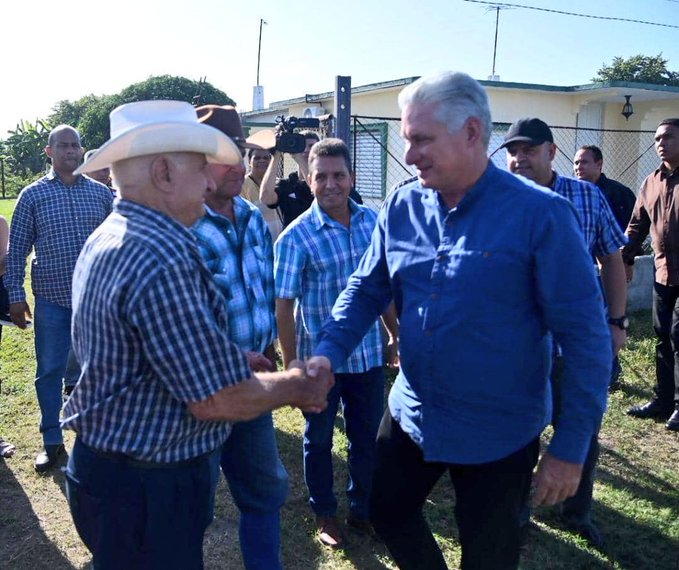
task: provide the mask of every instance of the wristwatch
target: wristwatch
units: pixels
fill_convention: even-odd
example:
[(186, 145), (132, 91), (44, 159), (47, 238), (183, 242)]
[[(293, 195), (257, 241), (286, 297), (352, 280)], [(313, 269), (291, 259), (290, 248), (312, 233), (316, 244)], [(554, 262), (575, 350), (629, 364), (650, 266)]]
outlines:
[(628, 330), (629, 326), (629, 321), (628, 316), (624, 315), (618, 318), (613, 318), (609, 316), (607, 320), (608, 324), (616, 326), (623, 330)]

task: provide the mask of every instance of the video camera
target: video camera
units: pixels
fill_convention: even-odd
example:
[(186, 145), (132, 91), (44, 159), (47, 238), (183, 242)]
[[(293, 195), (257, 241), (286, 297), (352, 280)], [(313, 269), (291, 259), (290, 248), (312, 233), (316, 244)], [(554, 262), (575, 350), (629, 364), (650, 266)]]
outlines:
[(316, 118), (296, 118), (298, 117), (279, 115), (276, 119), (276, 137), (275, 150), (285, 153), (295, 154), (303, 152), (306, 146), (306, 141), (304, 136), (293, 131), (296, 129), (316, 129), (320, 127), (320, 121)]

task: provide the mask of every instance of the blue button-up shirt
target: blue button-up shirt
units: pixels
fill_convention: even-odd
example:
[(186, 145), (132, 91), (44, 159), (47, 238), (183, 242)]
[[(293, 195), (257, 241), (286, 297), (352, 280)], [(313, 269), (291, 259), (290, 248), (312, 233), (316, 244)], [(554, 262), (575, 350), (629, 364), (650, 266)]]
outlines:
[(490, 165), (457, 206), (448, 210), (435, 190), (423, 188), (416, 179), (392, 192), (379, 214), (377, 228), (361, 264), (338, 299), (315, 352), (329, 357), (334, 367), (340, 365), (377, 314), (394, 298), (400, 321), (401, 370), (389, 395), (389, 409), (402, 428), (422, 449), (426, 460), (468, 464), (484, 463), (508, 456), (539, 435), (551, 416), (549, 386), (551, 331), (564, 351), (563, 412), (549, 449), (559, 459), (581, 463), (605, 409), (609, 369), (612, 353), (600, 290), (573, 205), (556, 194)]
[(204, 400), (224, 388), (249, 378), (251, 373), (247, 359), (241, 349), (229, 340), (227, 309), (223, 297), (201, 257), (191, 232), (174, 220), (155, 210), (126, 200), (119, 200), (113, 212), (88, 240), (78, 260), (73, 283), (73, 345), (81, 370), (80, 381), (64, 409), (63, 427), (75, 430), (84, 443), (100, 451), (122, 453), (140, 460), (162, 463), (184, 460), (210, 452), (224, 443), (230, 431), (229, 422), (201, 421), (189, 414), (186, 403)]
[(10, 303), (25, 301), (24, 283), (26, 259), (34, 246), (35, 250), (31, 268), (31, 282), (34, 295), (65, 307), (71, 307), (71, 287), (75, 263), (85, 241), (95, 228), (100, 225), (110, 212), (113, 198), (108, 187), (85, 176), (79, 176), (71, 186), (65, 185), (53, 170), (45, 176), (23, 189), (19, 195), (11, 222), (9, 248), (4, 282), (9, 294)]
[(192, 229), (197, 239), (199, 250), (218, 287), (225, 296), (228, 310), (230, 338), (246, 351), (263, 352), (273, 341), (276, 336), (273, 271), (273, 250), (271, 234), (258, 208), (238, 195), (233, 201), (236, 223), (206, 207), (206, 215), (195, 224)]
[[(349, 228), (329, 217), (314, 201), (309, 209), (298, 217), (279, 237), (275, 244), (275, 275), (276, 297), (297, 300), (295, 312), (297, 357), (301, 359), (310, 357), (319, 339), (319, 334), (323, 323), (330, 315), (334, 303), (358, 264), (369, 243), (376, 221), (376, 212), (349, 200), (351, 215)], [(381, 338), (378, 324), (374, 316), (356, 349), (335, 368), (336, 373), (360, 373), (383, 364)]]

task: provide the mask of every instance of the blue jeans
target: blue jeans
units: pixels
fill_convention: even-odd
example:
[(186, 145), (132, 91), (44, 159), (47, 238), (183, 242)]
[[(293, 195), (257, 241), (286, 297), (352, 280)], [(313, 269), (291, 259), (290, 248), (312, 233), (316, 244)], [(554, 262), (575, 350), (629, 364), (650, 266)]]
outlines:
[(68, 386), (70, 387), (76, 385), (80, 375), (80, 367), (78, 363), (72, 348), (69, 351), (63, 379), (64, 381), (64, 386)]
[(34, 319), (35, 349), (37, 364), (35, 384), (38, 401), (41, 413), (40, 431), (43, 435), (44, 445), (55, 445), (63, 442), (63, 437), (59, 422), (59, 416), (62, 405), (62, 380), (66, 367), (68, 354), (71, 347), (71, 309), (51, 302), (39, 297), (35, 301)]
[(317, 516), (334, 516), (337, 510), (337, 501), (333, 491), (332, 446), (333, 430), (338, 407), (341, 399), (346, 434), (348, 439), (348, 480), (347, 495), (351, 514), (367, 521), (369, 514), (369, 498), (375, 462), (375, 441), (384, 407), (384, 379), (382, 367), (375, 367), (363, 373), (352, 374), (340, 373), (335, 375), (335, 384), (328, 395), (328, 407), (319, 414), (305, 414), (306, 421), (303, 444), (305, 481), (309, 491), (311, 507)]
[(203, 537), (208, 524), (208, 510), (211, 497), (210, 466), (206, 456), (181, 464), (150, 468), (139, 463), (104, 456), (85, 445), (77, 438), (65, 472), (66, 492), (75, 526), (84, 543), (93, 555), (93, 569), (98, 570), (162, 570), (174, 568), (198, 570), (203, 568)]
[(231, 434), (222, 447), (220, 461), (222, 469), (234, 501), (240, 512), (239, 535), (245, 570), (279, 570), (283, 568), (281, 557), (280, 510), (285, 502), (288, 491), (288, 475), (280, 459), (273, 425), (272, 414), (268, 412), (253, 420), (234, 424)]

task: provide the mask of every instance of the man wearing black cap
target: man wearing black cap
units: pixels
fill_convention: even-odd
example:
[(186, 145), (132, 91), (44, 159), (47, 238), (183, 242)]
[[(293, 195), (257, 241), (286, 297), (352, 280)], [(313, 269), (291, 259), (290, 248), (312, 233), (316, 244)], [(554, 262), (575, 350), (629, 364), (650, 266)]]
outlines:
[[(626, 304), (626, 279), (620, 249), (627, 242), (601, 192), (594, 184), (559, 175), (551, 169), (557, 148), (550, 129), (546, 123), (537, 118), (524, 118), (511, 125), (502, 147), (507, 149), (507, 163), (510, 170), (556, 192), (570, 201), (578, 212), (586, 244), (590, 252), (600, 263), (600, 275), (606, 301), (614, 354), (618, 353), (626, 341), (627, 318), (625, 314)], [(583, 467), (582, 478), (576, 495), (563, 502), (562, 513), (569, 527), (595, 546), (600, 546), (603, 542), (598, 530), (591, 521), (591, 513), (594, 473), (599, 453), (598, 430), (592, 438), (589, 451)], [(554, 403), (553, 424), (559, 424), (561, 409), (559, 386), (560, 364), (557, 359), (552, 375)]]

